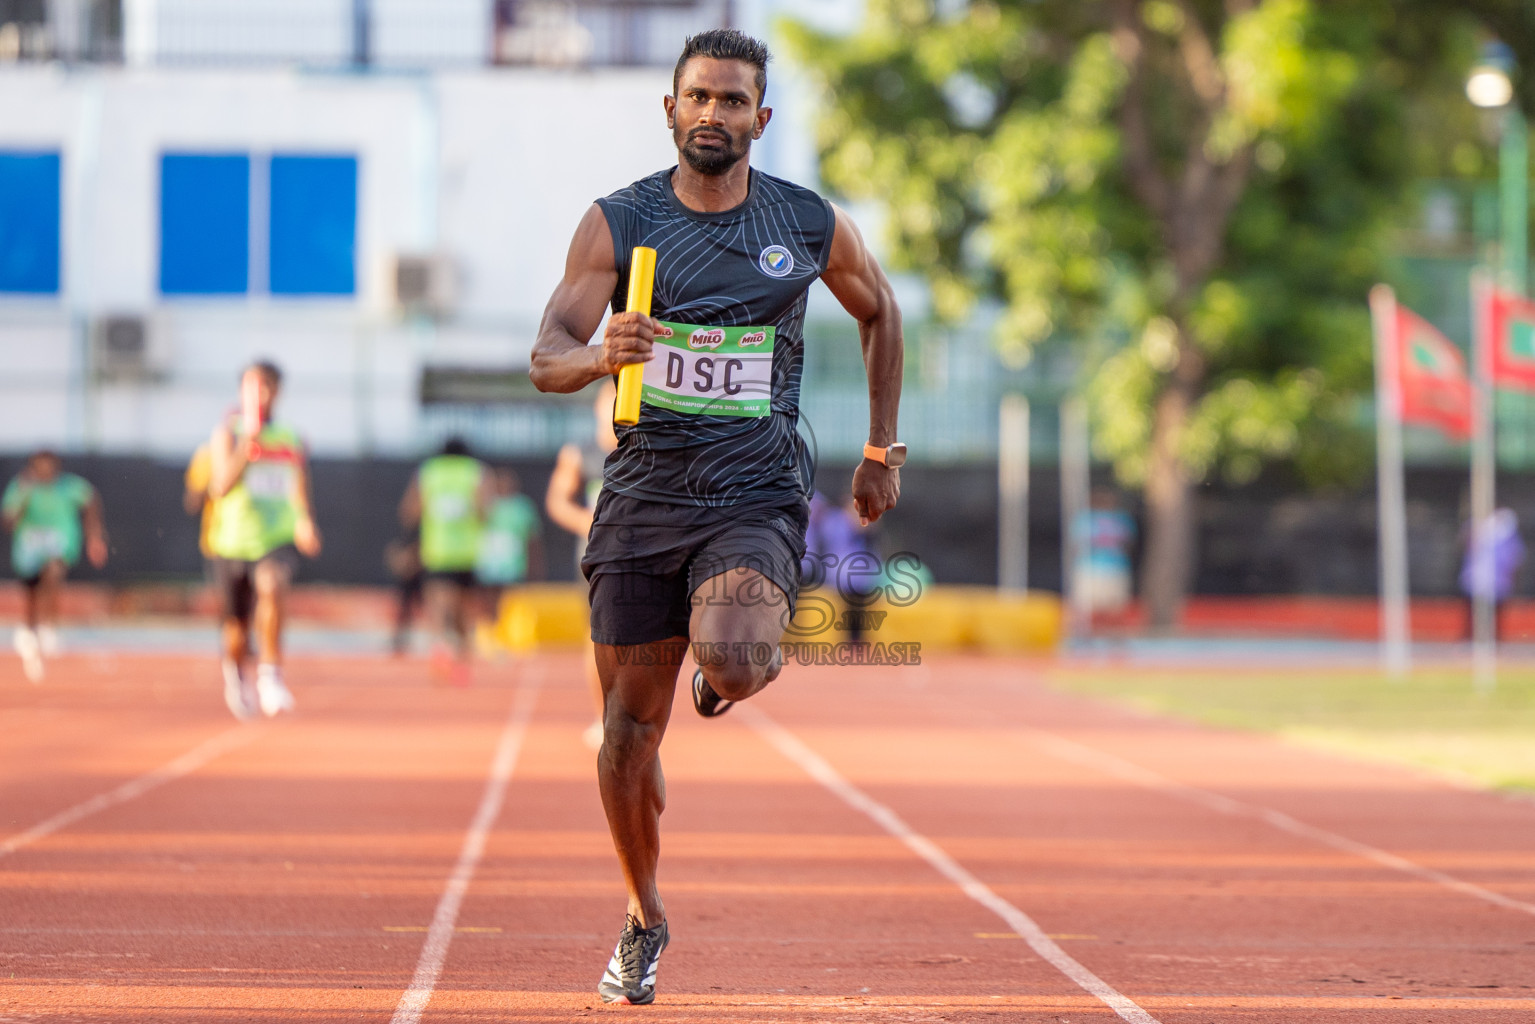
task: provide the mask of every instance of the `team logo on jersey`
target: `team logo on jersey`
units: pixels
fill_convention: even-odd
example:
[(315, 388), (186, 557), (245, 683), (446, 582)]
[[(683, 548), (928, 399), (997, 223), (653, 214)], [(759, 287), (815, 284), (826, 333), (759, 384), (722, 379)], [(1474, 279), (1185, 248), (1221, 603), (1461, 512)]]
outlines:
[(743, 348), (760, 346), (766, 341), (767, 335), (765, 331), (760, 331), (744, 334), (739, 341), (739, 345)]
[(715, 349), (725, 342), (726, 335), (723, 329), (717, 328), (713, 329), (700, 329), (692, 332), (687, 343), (691, 349)]
[(794, 266), (794, 260), (792, 254), (782, 245), (775, 244), (769, 246), (762, 251), (759, 257), (759, 267), (764, 274), (774, 278), (782, 278), (792, 273)]

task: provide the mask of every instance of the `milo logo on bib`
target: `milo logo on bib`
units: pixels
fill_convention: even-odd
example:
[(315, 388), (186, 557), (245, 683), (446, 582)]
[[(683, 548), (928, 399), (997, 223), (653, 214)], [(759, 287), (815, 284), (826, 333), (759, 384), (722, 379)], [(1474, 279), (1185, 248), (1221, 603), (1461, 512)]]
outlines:
[(775, 327), (714, 327), (663, 322), (655, 340), (655, 358), (645, 364), (642, 400), (647, 404), (687, 414), (758, 418), (769, 415), (771, 403), (771, 372)]

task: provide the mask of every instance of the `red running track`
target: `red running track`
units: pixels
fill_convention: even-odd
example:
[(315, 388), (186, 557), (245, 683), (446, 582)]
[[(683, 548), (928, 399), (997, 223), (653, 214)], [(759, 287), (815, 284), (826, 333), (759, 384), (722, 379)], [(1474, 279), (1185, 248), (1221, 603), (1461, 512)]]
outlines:
[[(1458, 788), (1405, 771), (1321, 755), (1258, 737), (1148, 718), (1049, 691), (1036, 664), (951, 657), (904, 669), (791, 669), (762, 696), (719, 721), (702, 721), (680, 703), (664, 753), (669, 789), (662, 877), (674, 939), (662, 961), (656, 1006), (603, 1007), (593, 991), (621, 923), (624, 899), (581, 732), (590, 717), (577, 660), (561, 655), (484, 668), (471, 690), (431, 688), (419, 663), (307, 658), (289, 669), (301, 714), (289, 719), (238, 727), (222, 712), (213, 663), (199, 658), (95, 656), (59, 660), (46, 686), (28, 687), (10, 662), (0, 662), (0, 1022), (343, 1022), (435, 1021), (551, 1022), (622, 1013), (658, 1022), (922, 1021), (1411, 1022), (1535, 1021), (1535, 806)], [(481, 857), (464, 847), (473, 819), (494, 810)], [(462, 899), (443, 901), (457, 867)], [(491, 779), (499, 749), (504, 789)]]

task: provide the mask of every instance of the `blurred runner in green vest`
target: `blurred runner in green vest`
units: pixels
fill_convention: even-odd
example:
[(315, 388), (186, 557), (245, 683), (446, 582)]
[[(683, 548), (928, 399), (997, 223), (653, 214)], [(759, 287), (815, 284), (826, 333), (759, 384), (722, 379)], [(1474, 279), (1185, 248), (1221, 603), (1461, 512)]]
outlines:
[(426, 574), (426, 606), (438, 633), (438, 644), (433, 653), (433, 671), (455, 685), (468, 685), (472, 647), (470, 634), (481, 534), (490, 497), (490, 481), (486, 466), (471, 455), (467, 444), (459, 437), (448, 439), (440, 454), (425, 460), (413, 477), (401, 502), (400, 517), (405, 528), (420, 527), (420, 559)]
[[(603, 467), (607, 456), (618, 444), (613, 422), (616, 387), (610, 378), (601, 383), (593, 405), (594, 433), (592, 440), (578, 444), (567, 444), (561, 448), (546, 491), (545, 510), (552, 521), (576, 537), (575, 564), (577, 580), (581, 578), (579, 569), (603, 484)], [(584, 730), (583, 739), (591, 749), (599, 749), (603, 738), (603, 697), (592, 643), (588, 630), (583, 632), (583, 658), (595, 715), (594, 721)]]
[[(208, 494), (213, 503), (206, 537), (216, 579), (224, 601), (221, 620), (225, 701), (234, 716), (245, 720), (259, 711), (269, 717), (294, 708), (294, 700), (283, 679), (281, 641), (287, 592), (300, 554), (313, 558), (319, 554), (322, 545), (311, 511), (307, 456), (301, 440), (292, 429), (273, 420), (273, 410), (283, 380), (279, 368), (268, 362), (257, 362), (242, 373), (240, 407), (219, 423), (210, 440), (211, 469)], [(252, 694), (246, 669), (252, 629), (255, 633), (257, 664)]]
[(489, 470), (490, 493), (475, 571), (483, 601), (482, 615), (493, 624), (497, 618), (501, 601), (507, 590), (531, 579), (543, 578), (545, 570), (540, 518), (534, 502), (521, 490), (519, 477), (510, 467)]
[(22, 661), (24, 673), (31, 682), (40, 682), (44, 674), (43, 658), (58, 653), (57, 625), (59, 594), (68, 570), (76, 564), (83, 550), (96, 568), (104, 565), (108, 554), (100, 498), (92, 485), (78, 475), (63, 472), (58, 455), (44, 449), (33, 454), (20, 474), (11, 480), (0, 499), (0, 517), (13, 536), (12, 566), (24, 589), (24, 622), (14, 635), (14, 646)]

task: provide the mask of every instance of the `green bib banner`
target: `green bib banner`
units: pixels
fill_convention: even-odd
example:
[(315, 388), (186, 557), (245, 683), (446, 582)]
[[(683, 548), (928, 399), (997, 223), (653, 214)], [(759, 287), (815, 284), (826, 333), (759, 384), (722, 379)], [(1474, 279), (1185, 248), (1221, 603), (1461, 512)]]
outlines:
[(664, 332), (655, 338), (655, 358), (645, 365), (642, 402), (683, 414), (759, 418), (768, 416), (771, 410), (771, 375), (775, 327), (713, 327), (662, 322)]

